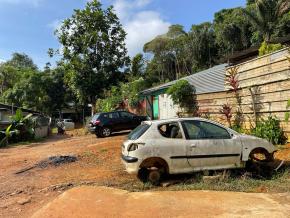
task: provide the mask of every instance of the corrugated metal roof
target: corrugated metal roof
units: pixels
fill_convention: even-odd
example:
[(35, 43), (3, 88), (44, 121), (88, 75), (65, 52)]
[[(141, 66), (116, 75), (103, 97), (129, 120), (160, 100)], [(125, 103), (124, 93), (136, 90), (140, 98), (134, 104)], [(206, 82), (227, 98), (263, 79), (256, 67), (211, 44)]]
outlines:
[(12, 108), (16, 111), (17, 109), (21, 109), (24, 113), (25, 112), (36, 114), (41, 114), (41, 112), (36, 111), (29, 109), (22, 108), (17, 106), (8, 105), (6, 104), (0, 103), (0, 110), (12, 110)]
[(173, 81), (142, 91), (141, 94), (146, 95), (160, 90), (165, 89), (171, 86), (180, 80), (186, 80), (192, 85), (196, 88), (196, 94), (201, 94), (217, 92), (225, 91), (225, 77), (227, 64), (222, 64), (211, 68), (191, 75), (180, 79), (178, 80)]

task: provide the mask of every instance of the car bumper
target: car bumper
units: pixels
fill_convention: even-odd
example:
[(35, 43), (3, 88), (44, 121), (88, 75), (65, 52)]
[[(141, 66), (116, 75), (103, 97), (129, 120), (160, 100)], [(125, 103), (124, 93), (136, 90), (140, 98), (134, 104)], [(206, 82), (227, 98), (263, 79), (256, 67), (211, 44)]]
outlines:
[(88, 126), (88, 128), (87, 128), (90, 133), (95, 134), (96, 134), (96, 133), (99, 129), (99, 127), (93, 126)]
[(134, 157), (126, 156), (122, 154), (121, 158), (124, 165), (125, 165), (126, 171), (130, 174), (137, 174), (139, 170), (139, 166), (140, 164), (138, 158)]

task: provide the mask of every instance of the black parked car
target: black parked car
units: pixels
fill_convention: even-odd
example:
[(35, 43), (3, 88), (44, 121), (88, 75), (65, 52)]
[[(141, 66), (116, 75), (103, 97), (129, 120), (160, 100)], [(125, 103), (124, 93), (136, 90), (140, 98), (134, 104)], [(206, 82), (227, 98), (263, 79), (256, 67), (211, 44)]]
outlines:
[(90, 122), (88, 127), (89, 131), (99, 137), (106, 137), (110, 136), (112, 132), (116, 132), (126, 130), (131, 130), (135, 128), (141, 124), (141, 122), (150, 119), (148, 116), (139, 116), (132, 113), (130, 113), (126, 111), (113, 111), (115, 112), (101, 113), (95, 114)]

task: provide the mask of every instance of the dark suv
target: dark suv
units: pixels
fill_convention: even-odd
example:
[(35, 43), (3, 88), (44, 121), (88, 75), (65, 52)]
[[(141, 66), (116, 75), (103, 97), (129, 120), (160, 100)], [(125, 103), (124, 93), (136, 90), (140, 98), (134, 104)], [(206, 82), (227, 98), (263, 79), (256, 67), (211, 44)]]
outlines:
[(135, 128), (141, 124), (141, 122), (150, 119), (148, 116), (139, 116), (129, 112), (125, 111), (113, 111), (115, 112), (101, 113), (95, 114), (92, 119), (90, 123), (88, 128), (90, 132), (95, 134), (99, 137), (106, 137), (110, 136), (112, 132), (116, 132), (126, 130), (130, 130)]

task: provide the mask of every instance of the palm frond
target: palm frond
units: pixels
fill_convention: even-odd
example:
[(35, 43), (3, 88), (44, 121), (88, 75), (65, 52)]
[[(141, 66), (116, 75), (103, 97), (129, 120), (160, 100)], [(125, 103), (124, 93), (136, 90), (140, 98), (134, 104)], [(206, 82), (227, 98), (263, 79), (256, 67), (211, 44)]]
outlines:
[(262, 25), (261, 19), (258, 18), (254, 13), (249, 11), (245, 9), (242, 9), (243, 12), (246, 17), (247, 15), (247, 17), (254, 27), (255, 26), (258, 30), (262, 30), (263, 23)]
[(283, 16), (284, 14), (289, 12), (290, 8), (290, 1), (288, 0), (279, 0), (276, 7), (276, 16), (279, 17)]
[(22, 121), (28, 120), (29, 118), (33, 116), (33, 114), (29, 114), (25, 116)]

